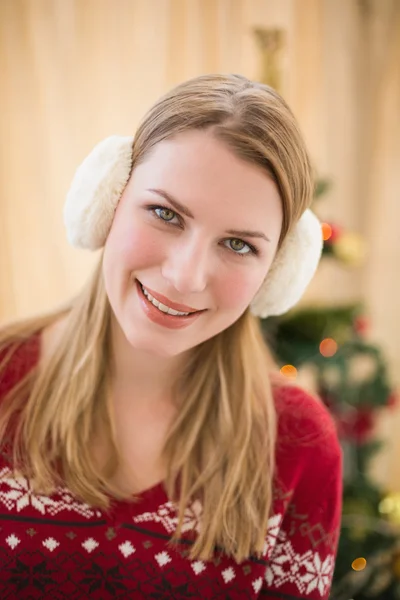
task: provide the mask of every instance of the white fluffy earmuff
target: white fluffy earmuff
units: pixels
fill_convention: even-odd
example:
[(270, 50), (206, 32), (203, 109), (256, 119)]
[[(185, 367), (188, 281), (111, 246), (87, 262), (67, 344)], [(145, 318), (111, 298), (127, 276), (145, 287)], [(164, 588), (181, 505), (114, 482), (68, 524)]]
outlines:
[(115, 136), (107, 138), (98, 143), (77, 169), (67, 195), (63, 213), (69, 243), (75, 247), (93, 250), (103, 247), (108, 236), (117, 206), (130, 175), (132, 164), (132, 156), (133, 136)]
[[(69, 242), (76, 247), (96, 250), (104, 245), (111, 227), (117, 205), (131, 173), (133, 136), (111, 136), (96, 145), (77, 170), (67, 196), (63, 214)], [(316, 216), (308, 208), (285, 239), (262, 285), (251, 304), (250, 309), (253, 315), (263, 318), (280, 315), (291, 309), (300, 299), (315, 273), (321, 256), (323, 243), (321, 226)]]
[(313, 212), (308, 208), (303, 214), (293, 229), (286, 237), (274, 260), (262, 285), (251, 304), (250, 309), (253, 314), (262, 318), (281, 315), (288, 311), (300, 300), (316, 271), (322, 253), (323, 241), (321, 224)]

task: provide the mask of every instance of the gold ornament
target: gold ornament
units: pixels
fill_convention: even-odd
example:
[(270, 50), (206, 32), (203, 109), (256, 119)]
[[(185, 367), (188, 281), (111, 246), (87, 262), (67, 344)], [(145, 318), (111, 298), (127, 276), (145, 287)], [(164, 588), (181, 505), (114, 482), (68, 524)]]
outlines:
[(346, 264), (353, 267), (357, 267), (362, 265), (366, 256), (366, 245), (362, 236), (352, 232), (343, 232), (334, 243), (332, 247), (335, 256)]
[(261, 28), (255, 28), (254, 32), (261, 54), (261, 72), (259, 77), (259, 81), (272, 87), (277, 91), (281, 91), (281, 65), (280, 56), (285, 44), (285, 36), (284, 31), (276, 28), (267, 29)]
[(381, 501), (379, 505), (378, 509), (380, 513), (386, 520), (395, 525), (400, 526), (400, 493), (388, 493)]

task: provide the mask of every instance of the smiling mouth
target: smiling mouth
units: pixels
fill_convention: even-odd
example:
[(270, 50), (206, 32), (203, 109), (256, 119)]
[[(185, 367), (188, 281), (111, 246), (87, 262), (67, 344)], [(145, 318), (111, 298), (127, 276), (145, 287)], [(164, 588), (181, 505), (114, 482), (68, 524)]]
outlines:
[(204, 310), (200, 310), (180, 311), (168, 305), (163, 303), (152, 295), (143, 285), (139, 280), (137, 280), (139, 284), (141, 291), (148, 301), (162, 313), (176, 317), (186, 317), (200, 313), (205, 311)]

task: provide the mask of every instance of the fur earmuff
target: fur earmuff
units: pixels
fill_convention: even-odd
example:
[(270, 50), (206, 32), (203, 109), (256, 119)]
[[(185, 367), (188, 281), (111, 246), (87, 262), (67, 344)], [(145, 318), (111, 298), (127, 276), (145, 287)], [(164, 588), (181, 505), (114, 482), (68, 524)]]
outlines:
[(64, 208), (64, 221), (67, 231), (67, 238), (71, 245), (86, 249), (95, 250), (103, 246), (110, 230), (116, 208), (130, 175), (132, 164), (132, 153), (133, 137), (111, 136), (98, 143), (77, 169), (67, 196)]

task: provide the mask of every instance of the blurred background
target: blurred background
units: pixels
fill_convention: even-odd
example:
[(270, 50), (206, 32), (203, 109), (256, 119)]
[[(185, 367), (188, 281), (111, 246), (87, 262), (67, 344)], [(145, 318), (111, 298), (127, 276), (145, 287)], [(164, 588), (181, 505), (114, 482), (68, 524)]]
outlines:
[(314, 162), (318, 183), (314, 209), (324, 223), (325, 250), (321, 266), (298, 310), (286, 319), (265, 323), (265, 330), (280, 359), (282, 372), (319, 393), (337, 419), (346, 461), (344, 520), (335, 591), (336, 598), (400, 598), (400, 434), (400, 408), (397, 393), (400, 383), (400, 327), (399, 323), (400, 271), (399, 199), (400, 181), (400, 0), (0, 0), (0, 323), (53, 309), (80, 289), (97, 257), (68, 247), (61, 218), (64, 199), (76, 167), (98, 141), (112, 134), (132, 135), (147, 107), (172, 85), (196, 75), (214, 72), (236, 72), (272, 85), (285, 97), (299, 121)]

